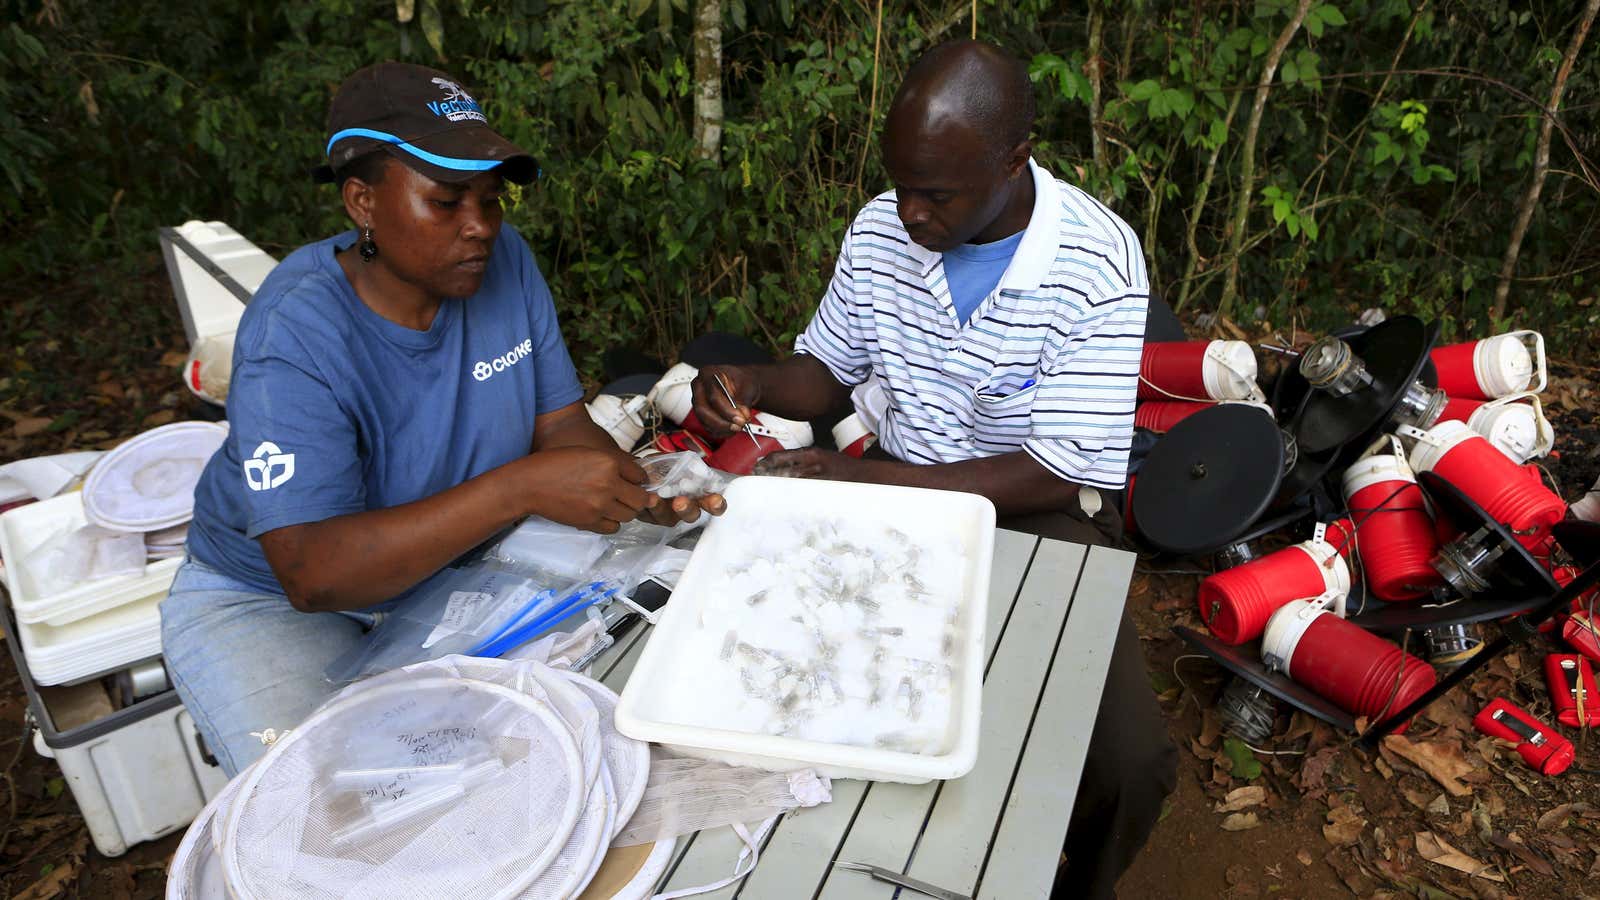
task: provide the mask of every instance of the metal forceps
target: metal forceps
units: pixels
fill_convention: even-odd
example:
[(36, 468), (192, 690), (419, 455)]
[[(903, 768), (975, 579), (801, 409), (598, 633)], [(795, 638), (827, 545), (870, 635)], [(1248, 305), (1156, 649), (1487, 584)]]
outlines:
[(931, 884), (879, 866), (855, 862), (838, 861), (833, 864), (837, 867), (865, 873), (875, 879), (896, 885), (939, 900), (971, 900), (969, 896)]
[[(730, 404), (737, 410), (739, 405), (724, 381), (720, 372), (715, 372), (714, 378)], [(750, 439), (755, 446), (759, 449), (761, 445), (758, 439), (752, 431), (748, 420), (743, 429), (743, 433)]]

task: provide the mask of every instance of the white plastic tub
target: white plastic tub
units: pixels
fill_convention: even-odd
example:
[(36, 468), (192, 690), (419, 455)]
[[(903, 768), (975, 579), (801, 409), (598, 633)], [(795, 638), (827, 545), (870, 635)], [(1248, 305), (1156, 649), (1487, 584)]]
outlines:
[[(994, 507), (986, 498), (973, 494), (891, 486), (750, 476), (737, 480), (726, 493), (729, 511), (709, 524), (622, 694), (616, 715), (618, 730), (632, 738), (661, 743), (691, 755), (779, 771), (813, 768), (829, 776), (915, 783), (960, 777), (975, 765), (979, 739), (985, 622), (995, 526)], [(688, 706), (707, 693), (696, 682), (696, 664), (680, 651), (700, 637), (700, 616), (709, 599), (709, 586), (720, 581), (723, 573), (746, 562), (726, 552), (730, 543), (778, 522), (841, 517), (890, 528), (915, 523), (926, 534), (930, 527), (959, 541), (965, 559), (959, 597), (950, 732), (941, 753), (929, 754), (825, 742), (684, 723)], [(696, 709), (695, 716), (704, 722), (706, 710)]]
[(161, 655), (159, 602), (166, 596), (166, 589), (135, 601), (61, 626), (18, 622), (18, 637), (36, 684), (53, 685), (70, 683)]
[(18, 623), (63, 626), (88, 616), (156, 594), (164, 594), (170, 585), (182, 559), (172, 558), (147, 563), (142, 575), (119, 576), (81, 583), (69, 589), (50, 593), (42, 592), (28, 573), (25, 558), (57, 534), (86, 525), (81, 493), (71, 493), (16, 508), (0, 515), (0, 557), (4, 557), (6, 585)]

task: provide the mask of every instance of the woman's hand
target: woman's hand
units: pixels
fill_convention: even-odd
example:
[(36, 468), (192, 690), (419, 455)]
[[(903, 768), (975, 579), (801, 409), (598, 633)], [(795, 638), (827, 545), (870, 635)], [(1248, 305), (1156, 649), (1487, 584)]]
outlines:
[[(702, 368), (691, 384), (694, 413), (713, 435), (725, 437), (743, 429), (752, 419), (752, 407), (761, 400), (761, 383), (755, 372), (747, 366), (712, 365)], [(736, 402), (730, 403), (728, 397), (730, 393)], [(721, 385), (727, 386), (726, 394)]]
[(646, 475), (632, 458), (625, 454), (582, 446), (563, 446), (538, 451), (516, 462), (519, 487), (526, 492), (528, 510), (549, 520), (604, 534), (615, 533), (623, 522), (629, 521), (660, 500), (640, 487)]

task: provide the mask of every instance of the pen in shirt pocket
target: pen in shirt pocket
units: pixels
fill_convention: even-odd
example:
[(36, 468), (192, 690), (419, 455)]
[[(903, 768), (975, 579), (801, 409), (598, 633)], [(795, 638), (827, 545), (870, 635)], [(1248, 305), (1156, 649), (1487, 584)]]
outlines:
[(989, 401), (1000, 401), (1019, 394), (1037, 385), (1036, 379), (1030, 378), (1023, 383), (1013, 392), (1008, 394), (980, 393), (978, 396), (982, 399)]

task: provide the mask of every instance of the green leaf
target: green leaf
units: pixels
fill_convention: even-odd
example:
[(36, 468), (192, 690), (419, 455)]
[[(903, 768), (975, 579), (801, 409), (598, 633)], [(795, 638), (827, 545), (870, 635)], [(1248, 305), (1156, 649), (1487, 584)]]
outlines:
[(1301, 221), (1299, 215), (1289, 215), (1286, 220), (1287, 229), (1291, 237), (1298, 237), (1300, 230)]
[(419, 18), (419, 24), (426, 40), (441, 62), (447, 61), (444, 51), (444, 35), (442, 19), (436, 0), (423, 0)]
[(1304, 22), (1305, 27), (1312, 36), (1320, 38), (1323, 34), (1324, 24), (1321, 18), (1314, 13), (1307, 16)]
[(1159, 83), (1151, 79), (1147, 79), (1131, 86), (1126, 92), (1129, 99), (1138, 102), (1144, 102), (1149, 101), (1158, 96), (1162, 90)]
[(1289, 216), (1292, 211), (1292, 207), (1289, 201), (1285, 199), (1279, 199), (1272, 202), (1272, 213), (1274, 220), (1274, 224), (1282, 224)]
[(1247, 781), (1254, 780), (1262, 775), (1262, 766), (1256, 759), (1253, 753), (1244, 742), (1236, 738), (1229, 737), (1223, 741), (1223, 750), (1231, 764), (1231, 772), (1233, 776)]
[(1308, 238), (1313, 241), (1317, 241), (1319, 234), (1319, 227), (1316, 221), (1308, 216), (1301, 218), (1301, 226)]
[(59, 798), (65, 789), (65, 781), (61, 778), (52, 778), (45, 783), (46, 792), (51, 799)]
[(1292, 60), (1283, 62), (1281, 70), (1281, 77), (1284, 84), (1293, 84), (1299, 80), (1299, 69), (1297, 64)]
[(1348, 24), (1347, 20), (1340, 10), (1335, 6), (1331, 4), (1327, 4), (1317, 8), (1316, 12), (1319, 18), (1328, 25), (1337, 26), (1344, 26)]

